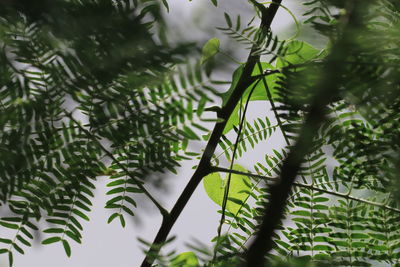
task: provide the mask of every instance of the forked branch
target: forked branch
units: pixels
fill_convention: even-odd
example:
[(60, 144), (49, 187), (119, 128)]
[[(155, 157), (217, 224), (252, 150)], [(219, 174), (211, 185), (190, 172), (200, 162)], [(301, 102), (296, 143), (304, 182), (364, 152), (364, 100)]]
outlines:
[[(252, 46), (252, 48), (242, 73), (236, 86), (229, 98), (225, 106), (222, 107), (217, 114), (220, 121), (216, 123), (201, 159), (196, 170), (172, 209), (169, 216), (164, 218), (161, 226), (146, 257), (141, 266), (144, 267), (150, 267), (154, 261), (154, 257), (149, 257), (149, 255), (157, 255), (161, 245), (165, 242), (173, 226), (188, 202), (196, 188), (204, 177), (212, 171), (210, 162), (222, 135), (224, 129), (230, 116), (240, 100), (245, 91), (257, 78), (252, 77), (253, 70), (260, 58), (260, 54), (254, 53), (259, 44)], [(261, 35), (257, 42), (261, 43), (266, 36), (268, 32), (282, 0), (275, 0), (267, 9), (263, 10), (260, 27), (261, 29)]]

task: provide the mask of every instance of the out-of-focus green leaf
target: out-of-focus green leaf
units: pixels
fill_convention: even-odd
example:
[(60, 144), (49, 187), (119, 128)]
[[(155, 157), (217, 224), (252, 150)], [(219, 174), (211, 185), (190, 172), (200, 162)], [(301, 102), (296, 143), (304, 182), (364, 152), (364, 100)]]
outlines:
[(309, 44), (305, 42), (296, 40), (289, 43), (286, 48), (287, 48), (286, 56), (282, 58), (278, 58), (276, 62), (276, 66), (277, 68), (281, 68), (292, 64), (299, 64), (304, 63), (317, 58), (320, 52), (320, 51)]
[(197, 256), (192, 252), (183, 252), (172, 259), (170, 266), (171, 267), (195, 267), (199, 266), (199, 262)]
[(217, 38), (212, 38), (203, 46), (202, 51), (201, 64), (204, 65), (205, 72), (208, 77), (211, 73), (214, 68), (215, 64), (215, 56), (219, 51), (220, 44), (220, 40)]
[(46, 239), (42, 241), (42, 244), (49, 244), (57, 242), (61, 240), (61, 238), (56, 236), (57, 237), (51, 237)]
[[(262, 80), (258, 82), (250, 99), (250, 101), (263, 100), (268, 100), (268, 99), (264, 82)], [(279, 74), (272, 74), (270, 75), (266, 75), (264, 78), (271, 93), (272, 99), (276, 99), (276, 91), (274, 90), (276, 83), (277, 78)], [(260, 63), (261, 65), (262, 71), (269, 70), (276, 70), (276, 68), (270, 64), (266, 62), (262, 62)], [(254, 83), (248, 88), (243, 96), (243, 100), (246, 101), (251, 90), (251, 89), (257, 81)], [(255, 76), (262, 74), (258, 65), (258, 63), (254, 68), (252, 75)]]
[(206, 42), (202, 49), (201, 65), (202, 64), (203, 64), (214, 57), (219, 51), (220, 45), (220, 40), (217, 38), (212, 38)]
[[(241, 205), (237, 202), (243, 202), (248, 197), (250, 189), (251, 181), (249, 177), (241, 175), (236, 174), (232, 174), (231, 177), (227, 206), (226, 205), (227, 210), (235, 214), (239, 211)], [(209, 197), (217, 204), (221, 206), (223, 201), (226, 184), (229, 174), (227, 174), (224, 180), (219, 173), (215, 172), (208, 175), (204, 178), (204, 187)], [(243, 172), (248, 172), (245, 168), (237, 164), (235, 164), (232, 169)], [(235, 201), (229, 200), (234, 199)]]
[(233, 72), (231, 85), (230, 87), (225, 93), (221, 94), (222, 102), (222, 106), (225, 106), (230, 96), (237, 85), (238, 82), (242, 74), (244, 67), (244, 65), (241, 65)]
[(164, 6), (167, 10), (168, 13), (169, 11), (169, 5), (167, 0), (162, 0), (162, 2)]
[(223, 134), (226, 134), (233, 129), (233, 127), (238, 125), (240, 120), (239, 119), (239, 105), (237, 105), (233, 112), (228, 120), (223, 132)]
[(66, 253), (69, 258), (71, 255), (71, 249), (69, 244), (66, 240), (62, 240), (63, 246)]

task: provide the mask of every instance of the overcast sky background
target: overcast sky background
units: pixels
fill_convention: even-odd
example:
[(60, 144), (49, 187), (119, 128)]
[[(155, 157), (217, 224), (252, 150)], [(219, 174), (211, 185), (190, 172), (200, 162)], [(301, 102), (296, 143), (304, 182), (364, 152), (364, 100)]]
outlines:
[[(99, 177), (95, 193), (96, 197), (93, 201), (92, 212), (88, 214), (91, 222), (82, 221), (84, 232), (81, 246), (71, 240), (72, 254), (71, 259), (66, 256), (61, 243), (43, 246), (36, 244), (31, 248), (25, 248), (26, 254), (21, 256), (18, 252), (14, 252), (14, 266), (19, 267), (31, 266), (52, 267), (92, 267), (126, 267), (139, 266), (143, 259), (143, 254), (139, 247), (137, 237), (152, 241), (160, 225), (161, 217), (151, 203), (140, 201), (141, 207), (134, 211), (138, 215), (130, 221), (127, 215), (127, 226), (123, 229), (117, 220), (107, 225), (107, 220), (110, 214), (109, 210), (104, 209), (104, 205), (109, 198), (106, 194), (106, 185), (108, 181), (106, 177)], [(224, 11), (234, 16), (241, 13), (243, 23), (254, 14), (251, 6), (244, 0), (219, 0), (218, 8), (214, 7), (209, 0), (169, 0), (170, 12), (165, 18), (172, 27), (173, 34), (178, 41), (194, 41), (201, 44), (213, 37), (221, 38), (221, 48), (225, 51), (230, 53), (240, 61), (244, 61), (248, 52), (214, 28), (218, 26), (225, 26)], [(172, 230), (172, 235), (178, 235), (171, 248), (175, 247), (180, 252), (189, 251), (184, 245), (194, 238), (210, 246), (210, 241), (216, 234), (219, 219), (218, 206), (208, 198), (201, 183)], [(153, 189), (156, 198), (163, 202), (165, 207), (171, 209), (176, 200), (193, 173), (192, 167), (197, 163), (188, 161), (178, 171), (178, 175), (163, 174), (161, 178), (168, 181), (169, 187), (163, 191)], [(272, 138), (244, 157), (238, 163), (250, 169), (255, 161), (263, 159), (266, 151), (270, 151), (274, 148), (280, 148), (284, 146), (280, 133), (276, 133)], [(295, 26), (292, 19), (285, 10), (280, 9), (272, 26), (276, 30), (287, 36), (293, 35)], [(265, 103), (253, 102), (249, 109), (249, 121), (253, 117), (270, 114)], [(216, 78), (229, 80), (234, 66), (227, 59), (221, 58), (226, 67)], [(287, 0), (283, 3), (296, 14), (301, 14), (301, 7), (298, 1), (291, 1)], [(7, 266), (7, 257), (4, 253), (0, 258), (0, 267)], [(197, 150), (205, 148), (205, 142), (192, 147)], [(1, 237), (5, 230), (0, 229)]]

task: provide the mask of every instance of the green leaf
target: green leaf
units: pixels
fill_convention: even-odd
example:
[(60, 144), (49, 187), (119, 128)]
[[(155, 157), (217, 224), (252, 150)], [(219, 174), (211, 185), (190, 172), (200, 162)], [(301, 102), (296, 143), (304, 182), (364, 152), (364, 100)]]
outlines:
[(329, 198), (323, 197), (316, 197), (318, 198), (314, 198), (313, 201), (314, 203), (319, 202), (325, 202), (329, 201)]
[[(227, 210), (235, 214), (238, 212), (241, 206), (238, 202), (245, 202), (249, 194), (252, 184), (250, 178), (244, 175), (232, 174), (231, 177), (231, 181), (229, 191), (227, 206)], [(215, 172), (208, 175), (204, 178), (203, 183), (208, 196), (218, 205), (222, 206), (226, 183), (228, 178), (228, 174), (227, 173), (225, 179), (222, 179), (219, 173)], [(235, 164), (232, 169), (243, 172), (248, 172), (245, 168), (237, 164)]]
[(51, 237), (42, 241), (42, 244), (49, 244), (57, 242), (58, 242), (62, 239), (59, 237)]
[(20, 254), (24, 254), (24, 250), (20, 247), (16, 244), (18, 243), (13, 243), (12, 245), (14, 249), (20, 253)]
[(88, 216), (83, 213), (79, 210), (77, 209), (73, 209), (72, 212), (80, 217), (85, 220), (88, 221), (90, 220)]
[(8, 228), (13, 229), (17, 229), (20, 227), (16, 224), (15, 224), (3, 222), (0, 221), (0, 225), (5, 227)]
[(226, 134), (234, 128), (234, 126), (240, 125), (239, 124), (240, 119), (239, 116), (239, 109), (240, 105), (238, 104), (235, 108), (228, 120), (225, 126), (223, 133), (224, 135)]
[(130, 197), (126, 195), (125, 194), (124, 199), (135, 207), (137, 206), (136, 202)]
[(193, 130), (186, 126), (184, 126), (183, 129), (186, 134), (187, 137), (193, 140), (200, 140), (200, 136), (199, 138), (197, 135)]
[(230, 88), (225, 92), (226, 93), (221, 94), (222, 102), (222, 106), (225, 106), (230, 96), (237, 85), (238, 82), (242, 74), (244, 67), (244, 65), (242, 64), (233, 72), (231, 84)]
[(8, 239), (0, 238), (0, 241), (1, 243), (10, 244), (12, 243), (12, 240)]
[(167, 0), (162, 0), (162, 2), (164, 6), (167, 10), (168, 13), (169, 11), (169, 5)]
[(83, 228), (81, 224), (79, 222), (75, 217), (70, 217), (70, 221), (77, 227), (81, 230), (83, 230)]
[(220, 45), (220, 40), (217, 38), (210, 38), (205, 44), (202, 49), (202, 56), (200, 61), (202, 65), (203, 64), (214, 57), (219, 51)]
[(109, 195), (120, 193), (125, 191), (126, 189), (123, 187), (117, 187), (119, 188), (115, 188), (107, 192), (106, 194)]
[(31, 244), (25, 239), (20, 235), (18, 234), (16, 237), (18, 240), (26, 246), (31, 247)]
[(171, 264), (170, 263), (169, 267), (195, 267), (199, 266), (199, 262), (197, 256), (192, 252), (183, 252), (172, 259)]
[(314, 59), (318, 58), (320, 51), (309, 44), (305, 42), (296, 40), (289, 43), (286, 48), (287, 49), (286, 54), (283, 58), (284, 59), (278, 58), (276, 62), (276, 66), (277, 68), (281, 68), (287, 66), (291, 64), (299, 64), (307, 62)]
[(62, 240), (63, 246), (66, 253), (69, 258), (71, 255), (71, 249), (69, 244), (66, 240)]
[(119, 216), (120, 222), (122, 227), (124, 228), (126, 224), (124, 217), (122, 214), (119, 214)]
[[(266, 89), (263, 81), (256, 81), (247, 88), (244, 93), (242, 98), (243, 100), (243, 106), (247, 100), (253, 86), (257, 83), (256, 87), (253, 92), (251, 96), (250, 101), (264, 100), (268, 100)], [(231, 86), (225, 93), (221, 94), (222, 102), (223, 100), (222, 106), (226, 105), (227, 102), (234, 89), (235, 89), (243, 71), (245, 65), (240, 65), (234, 72), (232, 78)], [(235, 108), (230, 117), (224, 129), (223, 134), (226, 134), (233, 129), (233, 127), (238, 125), (240, 120), (239, 115), (239, 111), (240, 103)], [(277, 79), (281, 74), (271, 74), (264, 77), (267, 84), (272, 97), (274, 100), (277, 96), (277, 93), (274, 89)], [(267, 70), (274, 70), (277, 69), (270, 64), (266, 62), (261, 62), (262, 71)], [(256, 65), (253, 71), (252, 76), (256, 76), (262, 73), (260, 70), (258, 65)]]
[(203, 96), (200, 100), (198, 105), (197, 108), (196, 114), (200, 117), (202, 114), (204, 110), (205, 106), (206, 102), (207, 104), (207, 99), (204, 97)]
[(230, 29), (233, 25), (232, 26), (232, 21), (229, 15), (229, 13), (228, 15), (225, 11), (224, 15), (226, 22), (229, 28), (230, 26)]
[(141, 189), (132, 187), (127, 187), (126, 190), (127, 192), (136, 193), (143, 193), (143, 191)]
[(71, 231), (70, 232), (69, 230), (65, 232), (66, 235), (76, 242), (80, 244), (81, 242), (81, 241), (77, 235)]
[(106, 202), (106, 206), (113, 204), (116, 202), (117, 202), (123, 199), (123, 196), (119, 195), (120, 196), (117, 196), (111, 199)]
[(9, 266), (12, 267), (13, 265), (13, 255), (11, 251), (10, 250), (8, 254), (9, 262)]
[[(250, 101), (265, 100), (269, 100), (265, 86), (264, 82), (262, 79), (261, 81), (257, 83), (256, 87), (253, 92), (251, 96)], [(278, 73), (274, 74), (266, 75), (264, 78), (272, 97), (273, 100), (277, 97), (277, 93), (274, 88), (275, 88), (277, 79), (281, 74)], [(255, 66), (253, 71), (252, 76), (256, 76), (262, 74), (263, 71), (268, 70), (276, 70), (276, 68), (270, 64), (266, 62), (262, 62), (260, 63), (261, 67), (261, 72), (259, 67), (258, 64)], [(248, 87), (243, 96), (243, 100), (246, 101), (248, 97), (252, 87), (253, 87), (255, 83), (252, 84), (252, 85)]]
[(112, 187), (120, 185), (126, 183), (126, 180), (124, 179), (120, 179), (113, 181), (107, 184), (106, 186), (108, 187)]
[[(221, 94), (222, 102), (222, 106), (225, 106), (230, 96), (235, 88), (236, 87), (244, 68), (244, 65), (240, 65), (234, 72), (232, 78), (231, 86), (230, 87), (225, 93)], [(239, 124), (239, 113), (238, 115), (239, 109), (239, 105), (237, 105), (229, 118), (223, 132), (223, 134), (229, 133), (228, 132), (233, 129), (233, 126), (235, 126)]]

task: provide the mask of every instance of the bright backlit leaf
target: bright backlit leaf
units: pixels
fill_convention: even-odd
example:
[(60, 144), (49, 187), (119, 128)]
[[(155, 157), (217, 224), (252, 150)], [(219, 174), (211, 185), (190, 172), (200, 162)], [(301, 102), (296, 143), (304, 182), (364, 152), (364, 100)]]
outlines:
[(189, 267), (195, 267), (199, 266), (199, 262), (197, 256), (192, 252), (183, 252), (172, 259), (170, 266), (171, 267), (184, 267), (182, 266)]
[(296, 40), (291, 42), (287, 45), (287, 49), (286, 56), (277, 60), (276, 65), (277, 68), (281, 68), (290, 65), (299, 64), (307, 62), (314, 59), (318, 58), (320, 51), (309, 44), (305, 42)]
[[(256, 86), (251, 96), (250, 101), (268, 100), (266, 91), (265, 84), (266, 83), (271, 93), (273, 100), (276, 96), (275, 85), (279, 74), (265, 75), (264, 81), (262, 80), (258, 82), (256, 81), (248, 87), (243, 95), (242, 99), (243, 99), (242, 103), (243, 107), (247, 100), (253, 86)], [(240, 65), (234, 72), (232, 78), (231, 86), (226, 92), (221, 95), (224, 106), (235, 88), (238, 82), (243, 71), (244, 65)], [(223, 134), (226, 134), (233, 129), (233, 127), (238, 125), (240, 120), (239, 115), (239, 108), (240, 104), (238, 104), (232, 113), (224, 129)], [(266, 62), (261, 62), (262, 71), (269, 70), (275, 70), (276, 68), (270, 64)], [(262, 73), (260, 70), (258, 65), (256, 65), (253, 71), (252, 75), (255, 76), (259, 75)]]
[(220, 40), (217, 38), (211, 38), (211, 39), (207, 41), (205, 45), (203, 46), (202, 51), (201, 64), (203, 64), (214, 57), (219, 51), (220, 45)]
[[(249, 177), (244, 175), (232, 174), (231, 177), (227, 206), (226, 205), (227, 210), (235, 214), (240, 210), (241, 206), (239, 203), (243, 203), (248, 198), (250, 189), (251, 181)], [(225, 189), (229, 173), (227, 174), (223, 180), (219, 172), (215, 172), (208, 175), (204, 179), (204, 187), (206, 191), (208, 196), (217, 204), (221, 206), (223, 201)], [(248, 172), (245, 168), (237, 164), (235, 164), (232, 169), (243, 172)]]

